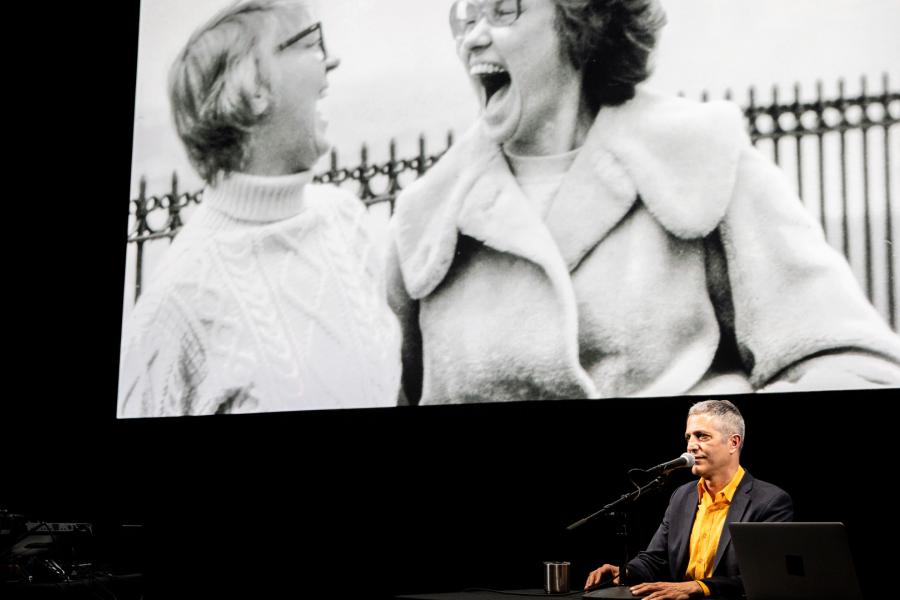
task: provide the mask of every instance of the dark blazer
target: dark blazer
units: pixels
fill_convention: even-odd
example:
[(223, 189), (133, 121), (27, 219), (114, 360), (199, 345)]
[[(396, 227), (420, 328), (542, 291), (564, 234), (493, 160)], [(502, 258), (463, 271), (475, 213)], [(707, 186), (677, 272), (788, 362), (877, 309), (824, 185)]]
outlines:
[[(732, 522), (789, 521), (793, 518), (793, 505), (789, 495), (774, 485), (755, 479), (746, 471), (736, 490), (727, 514), (717, 549), (712, 576), (702, 580), (709, 588), (713, 596), (738, 597), (744, 592), (728, 525)], [(628, 584), (643, 582), (684, 580), (690, 553), (689, 542), (697, 507), (697, 482), (693, 481), (678, 487), (672, 495), (663, 520), (647, 548), (627, 564)]]

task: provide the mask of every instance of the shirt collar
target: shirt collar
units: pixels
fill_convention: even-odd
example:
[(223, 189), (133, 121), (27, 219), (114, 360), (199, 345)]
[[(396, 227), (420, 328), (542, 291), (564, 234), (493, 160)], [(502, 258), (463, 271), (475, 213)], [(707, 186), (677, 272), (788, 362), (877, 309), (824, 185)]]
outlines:
[[(711, 498), (711, 503), (725, 502), (730, 504), (733, 498), (735, 492), (745, 473), (743, 467), (739, 465), (735, 474), (726, 486), (716, 494), (715, 498)], [(697, 481), (698, 503), (703, 503), (704, 496), (708, 494), (703, 478)]]

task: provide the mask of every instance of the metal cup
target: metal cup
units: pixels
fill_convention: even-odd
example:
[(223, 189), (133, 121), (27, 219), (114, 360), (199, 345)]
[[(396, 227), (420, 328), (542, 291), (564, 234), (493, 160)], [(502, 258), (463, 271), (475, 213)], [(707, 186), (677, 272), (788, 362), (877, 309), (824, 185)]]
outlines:
[(570, 562), (563, 562), (547, 561), (543, 563), (544, 565), (544, 591), (548, 594), (565, 593), (569, 593), (569, 574)]

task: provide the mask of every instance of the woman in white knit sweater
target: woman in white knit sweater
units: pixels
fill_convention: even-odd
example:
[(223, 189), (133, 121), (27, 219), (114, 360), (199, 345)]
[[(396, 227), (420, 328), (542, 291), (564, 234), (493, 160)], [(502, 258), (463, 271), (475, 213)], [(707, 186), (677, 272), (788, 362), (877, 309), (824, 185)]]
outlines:
[(314, 23), (303, 1), (259, 0), (231, 5), (195, 32), (171, 68), (169, 89), (176, 127), (193, 164), (207, 183), (202, 204), (178, 235), (124, 327), (118, 402), (119, 417), (188, 415), (395, 405), (400, 379), (399, 326), (386, 303), (380, 255), (368, 231), (366, 210), (356, 197), (331, 186), (312, 185), (310, 169), (328, 147), (316, 105), (327, 88), (326, 74), (339, 63), (325, 52), (321, 23)]

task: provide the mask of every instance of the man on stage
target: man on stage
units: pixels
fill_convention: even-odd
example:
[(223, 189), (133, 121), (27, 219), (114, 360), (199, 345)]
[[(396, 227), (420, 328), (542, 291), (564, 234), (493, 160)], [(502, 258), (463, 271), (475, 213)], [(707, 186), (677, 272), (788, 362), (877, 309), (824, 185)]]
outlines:
[[(793, 516), (792, 502), (788, 494), (776, 486), (753, 478), (739, 463), (740, 453), (745, 437), (744, 419), (734, 404), (725, 400), (710, 400), (695, 404), (689, 409), (685, 437), (687, 449), (696, 459), (691, 471), (701, 479), (681, 486), (673, 493), (662, 522), (647, 548), (627, 564), (627, 582), (633, 594), (652, 600), (678, 600), (703, 596), (738, 597), (744, 592), (727, 522), (791, 521)], [(586, 590), (595, 586), (610, 574), (618, 584), (620, 568), (605, 564), (590, 573), (585, 586)]]

